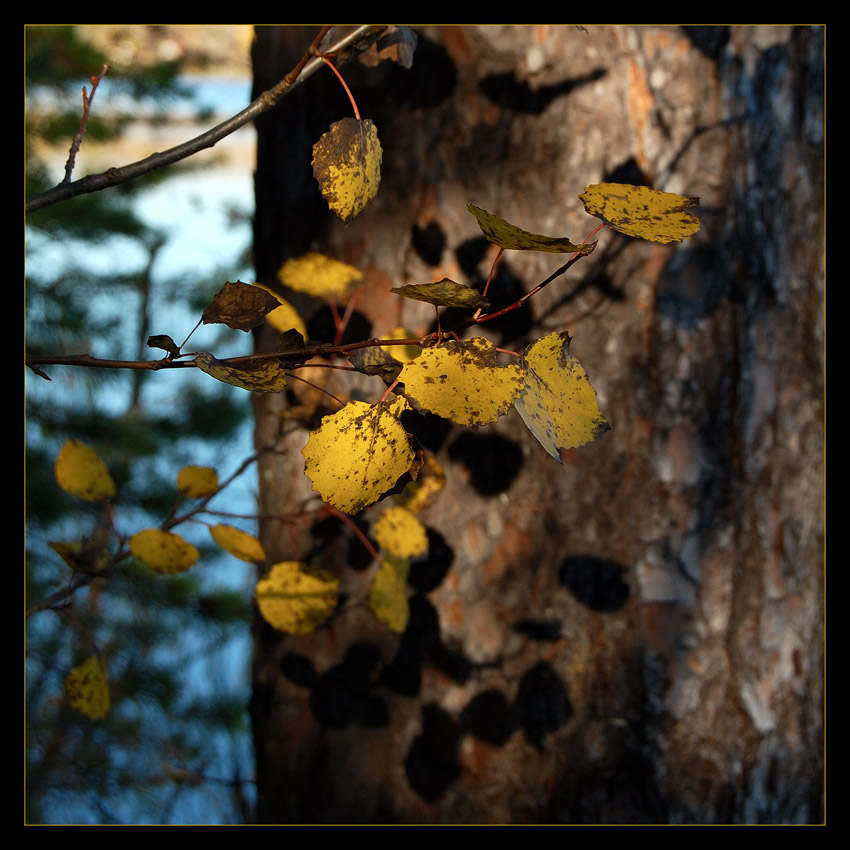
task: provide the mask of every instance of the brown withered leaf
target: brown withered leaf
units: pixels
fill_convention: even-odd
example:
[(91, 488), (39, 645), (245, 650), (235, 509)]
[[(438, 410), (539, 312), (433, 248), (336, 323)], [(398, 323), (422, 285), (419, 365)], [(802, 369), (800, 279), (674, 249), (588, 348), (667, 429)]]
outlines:
[(242, 282), (226, 282), (202, 314), (203, 324), (222, 323), (233, 329), (249, 331), (263, 323), (266, 315), (279, 306), (278, 300), (265, 290)]
[(146, 342), (148, 347), (160, 349), (165, 351), (173, 357), (179, 356), (180, 352), (179, 348), (170, 336), (165, 334), (161, 335), (155, 335), (149, 336)]
[(312, 356), (308, 353), (305, 353), (306, 343), (301, 333), (297, 330), (293, 328), (279, 334), (276, 349), (280, 354), (279, 361), (288, 367), (291, 367), (305, 363)]

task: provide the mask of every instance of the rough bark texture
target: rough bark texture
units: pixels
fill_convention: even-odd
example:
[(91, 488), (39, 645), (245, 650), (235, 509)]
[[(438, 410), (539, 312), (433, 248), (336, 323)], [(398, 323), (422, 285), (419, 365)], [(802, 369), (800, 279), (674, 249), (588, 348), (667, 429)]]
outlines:
[[(577, 197), (588, 184), (612, 179), (701, 197), (702, 230), (683, 245), (655, 246), (603, 231), (596, 253), (488, 333), (511, 349), (552, 330), (568, 330), (614, 430), (556, 463), (530, 435), (515, 412), (476, 432), (420, 421), (420, 435), (447, 472), (447, 487), (425, 515), (432, 551), (411, 573), (411, 625), (400, 639), (381, 627), (362, 603), (371, 572), (352, 533), (336, 519), (295, 518), (311, 495), (300, 452), (307, 433), (286, 417), (293, 398), (265, 396), (257, 401), (257, 446), (277, 445), (259, 471), (263, 542), (274, 560), (306, 558), (339, 574), (349, 600), (330, 627), (308, 637), (287, 637), (257, 623), (254, 710), (260, 822), (552, 823), (811, 822), (822, 818), (823, 580), (823, 30), (819, 28), (505, 27), (423, 28), (412, 69), (345, 67), (362, 115), (374, 119), (385, 151), (380, 195), (346, 227), (329, 216), (310, 173), (310, 148), (332, 121), (351, 114), (346, 97), (328, 73), (311, 80), (258, 125), (256, 260), (258, 280), (271, 284), (283, 258), (317, 248), (365, 271), (352, 337), (383, 334), (398, 324), (424, 332), (433, 318), (429, 307), (390, 295), (389, 287), (448, 278), (475, 283), (493, 261), (465, 204), (472, 202), (536, 232), (582, 239), (594, 226)], [(272, 85), (296, 63), (313, 30), (260, 27), (253, 53), (258, 91)], [(512, 253), (504, 261), (495, 297), (512, 300), (561, 265), (549, 255)], [(377, 399), (383, 387), (364, 381), (358, 391)]]

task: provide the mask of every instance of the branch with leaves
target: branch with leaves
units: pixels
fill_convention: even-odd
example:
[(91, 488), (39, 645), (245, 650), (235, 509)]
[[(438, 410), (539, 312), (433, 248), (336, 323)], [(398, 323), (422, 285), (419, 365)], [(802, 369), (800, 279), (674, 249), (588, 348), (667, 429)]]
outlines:
[[(282, 291), (302, 292), (330, 303), (338, 327), (334, 343), (308, 342), (305, 322), (278, 291), (239, 281), (225, 283), (198, 321), (247, 332), (265, 325), (279, 333), (273, 352), (221, 359), (207, 351), (184, 352), (194, 329), (179, 346), (167, 333), (149, 337), (148, 346), (166, 352), (160, 360), (141, 362), (102, 360), (88, 356), (28, 355), (27, 364), (43, 378), (48, 365), (159, 370), (194, 367), (218, 381), (255, 393), (281, 393), (295, 380), (316, 386), (298, 371), (315, 366), (315, 358), (334, 356), (322, 366), (379, 378), (383, 385), (374, 402), (342, 398), (319, 386), (338, 408), (315, 423), (318, 407), (305, 414), (310, 433), (302, 451), (305, 473), (330, 515), (344, 521), (391, 496), (395, 502), (376, 517), (367, 550), (378, 564), (368, 594), (368, 605), (383, 624), (402, 633), (408, 620), (406, 581), (412, 561), (428, 552), (427, 535), (418, 515), (442, 488), (445, 478), (435, 458), (423, 450), (403, 423), (407, 412), (430, 413), (466, 427), (488, 426), (514, 408), (537, 441), (560, 464), (562, 451), (588, 444), (611, 429), (584, 368), (570, 351), (570, 334), (554, 332), (530, 343), (523, 352), (503, 352), (483, 336), (462, 339), (460, 334), (519, 308), (596, 249), (595, 233), (606, 226), (633, 237), (664, 244), (686, 240), (699, 230), (699, 220), (688, 212), (699, 200), (626, 184), (605, 183), (588, 186), (580, 197), (587, 212), (602, 221), (583, 242), (529, 232), (471, 203), (468, 208), (486, 239), (499, 249), (483, 293), (448, 279), (393, 288), (394, 294), (434, 306), (438, 330), (420, 337), (401, 329), (390, 338), (340, 343), (361, 271), (318, 253), (288, 259), (278, 271)], [(190, 569), (200, 557), (197, 548), (172, 530), (182, 522), (197, 521), (221, 487), (215, 469), (188, 466), (178, 473), (176, 486), (180, 499), (196, 500), (193, 508), (180, 516), (174, 511), (156, 528), (145, 528), (126, 538), (110, 523), (120, 548), (116, 554), (103, 539), (51, 544), (78, 576), (105, 579), (118, 561), (131, 555), (157, 573), (169, 575)], [(269, 564), (260, 541), (240, 529), (220, 523), (209, 527), (214, 542), (232, 556), (262, 568), (255, 595), (261, 615), (275, 628), (295, 635), (313, 631), (334, 615), (340, 602), (338, 578), (317, 567), (293, 560)], [(321, 30), (310, 50), (288, 76), (239, 115), (184, 146), (98, 177), (84, 189), (86, 178), (32, 198), (35, 209), (84, 191), (94, 191), (202, 150), (267, 109), (322, 64), (342, 62), (346, 50), (377, 47), (396, 61), (408, 62), (412, 42), (401, 27), (389, 46), (379, 41), (392, 28), (360, 27), (325, 51), (319, 48), (328, 28)], [(338, 120), (313, 148), (313, 173), (330, 209), (345, 223), (358, 216), (379, 190), (382, 152), (375, 125), (362, 117), (350, 92), (355, 117)], [(497, 264), (507, 250), (544, 252), (569, 257), (559, 268), (507, 307), (490, 312), (487, 290)], [(60, 488), (86, 501), (103, 503), (110, 516), (116, 488), (104, 464), (88, 446), (70, 440), (57, 458), (55, 473)], [(442, 329), (440, 308), (463, 307), (475, 313), (455, 327)], [(106, 681), (102, 658), (75, 677), (89, 681)], [(79, 580), (47, 605), (38, 602), (33, 610), (64, 606)], [(86, 703), (101, 713), (105, 702), (100, 691)]]

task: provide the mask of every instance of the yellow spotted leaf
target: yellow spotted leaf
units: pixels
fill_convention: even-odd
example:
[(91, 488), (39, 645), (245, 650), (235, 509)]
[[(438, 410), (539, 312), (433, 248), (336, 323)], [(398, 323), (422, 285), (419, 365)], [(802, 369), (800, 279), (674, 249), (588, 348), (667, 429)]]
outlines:
[(381, 550), (396, 559), (413, 559), (425, 554), (428, 549), (428, 543), (426, 529), (411, 511), (403, 507), (391, 507), (384, 512), (374, 525), (373, 532), (376, 542)]
[(496, 361), (496, 349), (493, 343), (483, 338), (475, 338), (464, 342), (450, 342), (423, 350), (420, 356), (403, 367), (398, 379), (405, 385), (405, 395), (417, 409), (428, 411), (463, 425), (483, 425), (494, 421), (508, 411), (523, 388), (523, 365), (517, 364), (499, 365)]
[(596, 394), (583, 368), (577, 359), (570, 354), (570, 334), (552, 333), (529, 346), (524, 356), (527, 367), (524, 391), (514, 405), (528, 428), (550, 455), (562, 463), (559, 450), (577, 447), (592, 441), (611, 428), (599, 408)]
[(55, 464), (55, 475), (57, 482), (62, 489), (70, 494), (87, 501), (95, 501), (113, 497), (116, 492), (116, 487), (106, 466), (93, 448), (75, 439), (69, 439), (60, 451)]
[(337, 606), (340, 582), (329, 572), (297, 562), (282, 562), (273, 565), (268, 575), (256, 583), (256, 594), (259, 610), (263, 618), (275, 629), (292, 634), (303, 635), (314, 631), (331, 616)]
[(700, 199), (650, 189), (646, 187), (615, 183), (602, 183), (588, 186), (580, 197), (588, 213), (602, 219), (614, 229), (632, 237), (659, 243), (680, 242), (692, 236), (700, 229), (700, 220), (684, 211), (698, 204)]
[(174, 574), (186, 571), (198, 561), (199, 553), (197, 549), (177, 534), (159, 529), (151, 528), (139, 532), (130, 538), (129, 545), (131, 553), (155, 571), (164, 574)]
[(287, 259), (278, 271), (278, 277), (283, 284), (292, 290), (323, 298), (344, 299), (349, 293), (353, 284), (362, 280), (363, 275), (357, 268), (341, 262), (325, 255), (313, 252), (299, 257)]
[(489, 303), (476, 289), (455, 282), (447, 278), (439, 282), (402, 286), (389, 290), (406, 298), (432, 304), (438, 306), (457, 307), (475, 309), (489, 307)]
[(476, 217), (482, 232), (490, 242), (504, 249), (521, 250), (528, 250), (551, 253), (575, 253), (590, 254), (595, 246), (595, 243), (575, 245), (567, 237), (551, 237), (530, 232), (522, 229), (477, 206), (469, 204), (468, 211)]
[(305, 340), (307, 336), (306, 325), (301, 317), (291, 304), (271, 289), (258, 282), (253, 285), (265, 290), (275, 297), (279, 305), (265, 316), (265, 321), (269, 326), (282, 333), (291, 329), (296, 329)]
[(94, 655), (70, 671), (66, 677), (65, 686), (70, 705), (76, 711), (93, 720), (100, 720), (106, 717), (111, 705), (106, 666), (104, 659), (98, 655)]
[(218, 491), (219, 483), (216, 470), (210, 467), (186, 466), (179, 471), (177, 477), (177, 489), (188, 498), (203, 498), (214, 495)]
[(385, 495), (412, 466), (415, 456), (399, 417), (407, 405), (402, 397), (392, 401), (370, 405), (364, 402), (352, 401), (336, 413), (323, 418), (321, 426), (311, 434), (302, 452), (305, 459), (305, 472), (322, 499), (344, 513), (356, 513)]
[(235, 527), (224, 524), (218, 524), (210, 528), (211, 535), (216, 543), (225, 551), (243, 561), (251, 563), (264, 563), (266, 558), (263, 547), (255, 537)]
[(373, 579), (369, 593), (369, 605), (378, 620), (396, 633), (404, 633), (409, 617), (409, 605), (407, 593), (407, 579), (409, 571), (409, 561), (388, 558), (383, 560)]
[(195, 359), (197, 367), (219, 381), (254, 392), (281, 392), (286, 386), (286, 369), (277, 361), (272, 359), (236, 364), (217, 359), (210, 352), (197, 352)]
[(377, 193), (381, 177), (382, 151), (375, 126), (371, 120), (361, 120), (346, 118), (332, 124), (330, 128), (313, 147), (313, 171), (323, 196), (331, 209), (343, 222), (348, 223), (359, 214)]

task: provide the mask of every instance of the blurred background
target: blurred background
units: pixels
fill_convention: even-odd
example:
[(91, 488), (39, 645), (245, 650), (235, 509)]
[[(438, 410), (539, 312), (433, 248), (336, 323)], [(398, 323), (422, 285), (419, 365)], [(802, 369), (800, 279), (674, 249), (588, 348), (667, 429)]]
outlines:
[[(476, 432), (418, 413), (404, 420), (418, 447), (445, 472), (446, 487), (423, 514), (430, 550), (410, 568), (410, 623), (402, 636), (390, 634), (360, 603), (375, 567), (363, 546), (382, 504), (345, 523), (316, 507), (300, 453), (308, 430), (329, 409), (316, 402), (303, 424), (304, 397), (286, 393), (256, 398), (183, 370), (139, 378), (135, 372), (50, 368), (51, 382), (27, 374), (27, 820), (54, 823), (803, 823), (823, 821), (824, 28), (820, 26), (489, 26), (416, 27), (414, 63), (350, 61), (341, 68), (363, 115), (375, 121), (384, 151), (380, 192), (358, 218), (344, 226), (330, 214), (312, 176), (312, 146), (333, 121), (351, 114), (349, 98), (329, 72), (314, 75), (253, 126), (184, 165), (108, 192), (64, 202), (27, 217), (27, 351), (148, 359), (147, 335), (167, 332), (179, 343), (225, 280), (259, 281), (292, 299), (314, 340), (332, 339), (339, 329), (326, 303), (280, 289), (276, 273), (285, 259), (316, 249), (360, 268), (364, 282), (347, 312), (346, 340), (380, 336), (399, 326), (426, 334), (434, 310), (391, 295), (390, 287), (449, 278), (481, 287), (494, 255), (465, 206), (472, 202), (528, 230), (580, 240), (596, 226), (577, 198), (592, 182), (625, 182), (699, 198), (700, 233), (683, 244), (654, 245), (603, 230), (596, 252), (527, 304), (481, 332), (515, 352), (549, 331), (569, 332), (613, 431), (556, 461), (540, 448), (514, 411)], [(58, 182), (81, 113), (80, 90), (107, 60), (114, 65), (96, 95), (74, 178), (160, 150), (237, 111), (292, 70), (316, 33), (314, 27), (26, 27), (27, 195)], [(188, 574), (154, 580), (134, 563), (81, 587), (48, 542), (107, 534), (103, 516), (62, 495), (53, 479), (54, 456), (69, 435), (96, 446), (120, 485), (115, 522), (124, 533), (161, 521), (173, 505), (176, 469), (201, 462), (228, 476), (256, 449), (273, 446), (210, 505), (262, 539), (269, 561), (304, 559), (339, 576), (347, 601), (326, 627), (307, 637), (278, 633), (253, 616), (253, 568), (211, 552), (204, 526), (186, 532), (205, 557)], [(107, 653), (113, 707), (105, 721), (93, 722), (72, 712), (63, 695), (63, 677), (91, 651), (92, 639)], [(488, 295), (497, 307), (511, 303), (561, 265), (549, 255), (514, 252), (504, 258)], [(192, 345), (225, 354), (266, 348), (271, 339), (202, 327)], [(338, 396), (361, 392), (334, 373), (327, 386)]]

